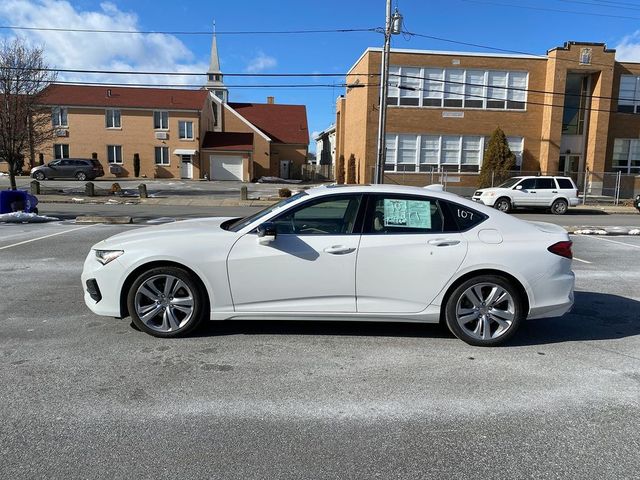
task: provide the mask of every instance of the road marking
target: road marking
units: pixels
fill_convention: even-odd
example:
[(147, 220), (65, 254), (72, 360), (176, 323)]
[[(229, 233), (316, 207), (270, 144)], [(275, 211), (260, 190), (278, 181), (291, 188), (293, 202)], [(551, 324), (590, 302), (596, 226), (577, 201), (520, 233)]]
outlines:
[(577, 258), (578, 257), (573, 257), (573, 260), (584, 263), (588, 264), (592, 264), (592, 262)]
[(598, 240), (612, 243), (629, 247), (640, 249), (640, 245), (629, 244), (627, 243), (617, 241), (594, 236), (586, 235), (580, 235), (581, 237), (586, 238), (590, 238)]
[(97, 224), (89, 225), (68, 230), (51, 234), (36, 238), (27, 240), (6, 246), (0, 247), (0, 250), (2, 250), (18, 246), (56, 236), (84, 229), (93, 227)]

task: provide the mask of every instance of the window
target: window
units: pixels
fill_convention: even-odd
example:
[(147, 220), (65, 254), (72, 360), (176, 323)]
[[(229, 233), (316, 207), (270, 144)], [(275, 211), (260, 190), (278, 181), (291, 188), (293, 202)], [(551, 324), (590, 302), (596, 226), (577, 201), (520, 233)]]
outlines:
[(455, 231), (466, 231), (478, 225), (489, 217), (473, 209), (461, 205), (440, 200), (439, 202), (444, 215), (445, 221), (444, 231), (452, 231), (451, 223), (455, 224)]
[(154, 111), (154, 129), (165, 130), (169, 128), (168, 119), (168, 111)]
[(388, 100), (388, 105), (481, 109), (526, 110), (528, 73), (520, 71), (502, 71), (429, 68), (390, 66)]
[(386, 135), (385, 150), (386, 151), (385, 158), (385, 162), (384, 171), (395, 171), (396, 159), (396, 155), (397, 135)]
[(54, 144), (54, 158), (58, 159), (65, 158), (69, 158), (69, 145), (67, 144)]
[(439, 162), (440, 140), (440, 136), (433, 136), (423, 135), (421, 138), (421, 147), (419, 163), (419, 171), (424, 172), (429, 172), (435, 169), (437, 170)]
[(167, 147), (155, 147), (155, 164), (158, 165), (168, 165), (170, 164), (169, 153), (169, 148)]
[(536, 181), (536, 186), (535, 188), (539, 190), (550, 190), (555, 189), (557, 188), (555, 182), (553, 178), (537, 178)]
[(193, 140), (193, 121), (178, 121), (179, 133), (179, 139), (186, 139)]
[(441, 164), (443, 170), (452, 171), (456, 170), (457, 172), (460, 158), (461, 137), (457, 136), (443, 136), (441, 146)]
[(627, 113), (640, 113), (639, 103), (640, 105), (640, 90), (637, 85), (640, 81), (640, 77), (628, 75), (622, 75), (620, 78), (620, 86), (618, 102), (618, 112)]
[(524, 137), (507, 137), (508, 144), (510, 149), (515, 156), (516, 160), (516, 169), (520, 170), (522, 166), (523, 156), (523, 150)]
[(640, 173), (640, 140), (636, 139), (614, 139), (613, 162), (612, 166), (615, 171), (620, 171), (623, 173), (632, 173), (636, 174)]
[(107, 155), (108, 163), (113, 164), (122, 164), (122, 146), (118, 145), (107, 145)]
[(478, 136), (479, 137), (462, 137), (461, 169), (461, 171), (478, 171), (482, 154), (481, 150), (482, 142), (482, 138)]
[(52, 123), (53, 127), (68, 127), (68, 112), (67, 108), (63, 107), (52, 107)]
[(437, 201), (423, 197), (400, 195), (377, 195), (366, 217), (365, 222), (364, 233), (373, 234), (423, 234), (443, 231), (444, 218)]
[(106, 128), (121, 128), (121, 115), (120, 110), (114, 109), (107, 109), (105, 113), (106, 121)]
[(356, 221), (362, 197), (361, 195), (337, 196), (333, 195), (309, 202), (279, 216), (272, 221), (278, 234), (313, 235), (341, 235), (354, 233)]
[(534, 178), (527, 178), (529, 179), (524, 179), (520, 184), (519, 182), (518, 186), (521, 186), (523, 190), (532, 190), (536, 188), (536, 179)]
[(573, 189), (577, 188), (573, 185), (573, 181), (567, 178), (556, 178), (556, 180), (558, 184), (560, 189)]
[(415, 171), (416, 167), (416, 160), (417, 136), (413, 135), (398, 135), (397, 165), (397, 171)]

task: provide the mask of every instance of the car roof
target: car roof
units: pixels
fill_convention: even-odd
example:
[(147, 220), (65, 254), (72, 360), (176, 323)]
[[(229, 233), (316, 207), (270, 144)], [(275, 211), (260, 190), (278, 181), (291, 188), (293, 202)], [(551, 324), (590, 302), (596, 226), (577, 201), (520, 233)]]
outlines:
[(335, 184), (331, 185), (325, 185), (309, 189), (304, 192), (311, 196), (318, 196), (345, 193), (388, 193), (401, 194), (422, 195), (441, 198), (446, 198), (462, 200), (458, 195), (437, 189), (422, 187), (398, 185), (382, 184), (370, 185), (372, 184), (360, 185), (340, 185)]

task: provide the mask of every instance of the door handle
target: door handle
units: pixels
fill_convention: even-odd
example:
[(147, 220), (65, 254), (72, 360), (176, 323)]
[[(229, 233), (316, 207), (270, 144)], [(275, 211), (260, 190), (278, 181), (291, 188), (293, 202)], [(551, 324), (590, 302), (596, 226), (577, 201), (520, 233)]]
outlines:
[(459, 240), (449, 239), (434, 239), (428, 241), (428, 244), (440, 247), (457, 245), (461, 242)]
[(330, 254), (337, 255), (341, 255), (350, 253), (356, 250), (355, 249), (355, 248), (348, 247), (343, 245), (333, 245), (335, 246), (326, 247), (323, 251)]
[(558, 193), (558, 191), (557, 190), (553, 190), (552, 193)]
[(536, 191), (534, 191), (530, 190), (529, 193), (536, 193)]

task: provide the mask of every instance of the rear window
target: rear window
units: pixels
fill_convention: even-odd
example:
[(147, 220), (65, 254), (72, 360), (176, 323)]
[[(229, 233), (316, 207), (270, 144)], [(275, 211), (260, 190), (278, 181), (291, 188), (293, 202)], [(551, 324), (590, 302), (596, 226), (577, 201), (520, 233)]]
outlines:
[[(457, 231), (466, 231), (478, 225), (488, 218), (485, 214), (479, 212), (471, 208), (454, 203), (444, 201), (440, 201), (446, 216), (450, 218), (451, 222), (455, 223), (457, 227)], [(450, 221), (446, 223), (450, 225)]]
[(564, 178), (558, 178), (556, 179), (557, 181), (560, 189), (575, 189), (573, 183), (570, 179)]
[(100, 163), (98, 159), (93, 159), (88, 161), (89, 162), (94, 166), (98, 167), (102, 165)]

